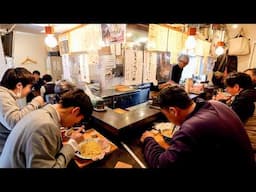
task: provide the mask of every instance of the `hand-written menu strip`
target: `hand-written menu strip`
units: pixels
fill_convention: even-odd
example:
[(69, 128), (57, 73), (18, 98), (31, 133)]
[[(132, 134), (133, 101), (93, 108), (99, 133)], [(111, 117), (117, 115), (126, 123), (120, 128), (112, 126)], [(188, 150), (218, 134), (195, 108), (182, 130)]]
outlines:
[(121, 47), (121, 43), (117, 43), (116, 45), (115, 43), (115, 52), (116, 56), (121, 55), (122, 55), (121, 49), (122, 51)]
[(157, 60), (157, 53), (155, 52), (146, 51), (144, 54), (144, 59), (143, 76), (143, 83), (150, 82), (155, 82), (156, 80), (156, 76)]
[(154, 24), (150, 24), (149, 27), (148, 39), (149, 41), (149, 50), (166, 51), (167, 51), (167, 47), (168, 33), (168, 28), (160, 26), (161, 25)]
[(139, 50), (126, 49), (125, 54), (125, 83), (126, 85), (135, 84), (140, 84), (142, 81), (142, 76), (143, 58), (143, 51)]

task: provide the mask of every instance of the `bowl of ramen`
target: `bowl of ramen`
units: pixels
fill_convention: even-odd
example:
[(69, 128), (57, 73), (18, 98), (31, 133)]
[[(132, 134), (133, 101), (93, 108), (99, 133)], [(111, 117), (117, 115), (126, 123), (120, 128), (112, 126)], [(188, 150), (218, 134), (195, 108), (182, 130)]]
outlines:
[(90, 159), (94, 161), (101, 159), (105, 156), (105, 154), (109, 152), (111, 147), (109, 143), (106, 140), (98, 138), (90, 138), (86, 139), (78, 145), (79, 150), (80, 151), (76, 152), (76, 156), (82, 159)]

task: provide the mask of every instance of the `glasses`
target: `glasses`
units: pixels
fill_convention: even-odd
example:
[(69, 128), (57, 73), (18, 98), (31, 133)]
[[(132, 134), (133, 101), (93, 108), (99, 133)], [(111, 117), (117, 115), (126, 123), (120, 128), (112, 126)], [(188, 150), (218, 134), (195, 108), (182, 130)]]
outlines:
[(148, 52), (148, 60), (147, 75), (146, 79), (148, 82), (151, 78), (151, 73), (152, 59), (152, 55), (153, 53), (152, 52)]

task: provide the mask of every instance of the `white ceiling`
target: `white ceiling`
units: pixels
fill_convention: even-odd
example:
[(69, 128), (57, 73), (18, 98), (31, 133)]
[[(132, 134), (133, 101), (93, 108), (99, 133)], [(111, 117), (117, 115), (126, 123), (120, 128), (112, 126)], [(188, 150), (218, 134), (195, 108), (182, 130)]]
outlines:
[[(40, 34), (44, 33), (44, 27), (50, 25), (48, 24), (16, 24), (14, 28), (14, 30), (22, 32), (26, 32), (31, 33)], [(54, 33), (56, 34), (65, 32), (77, 27), (82, 24), (51, 24), (54, 28)], [(127, 38), (127, 41), (134, 41), (134, 40), (139, 38), (140, 37), (147, 37), (147, 31), (140, 30), (138, 29), (131, 28), (127, 29), (127, 32), (131, 32), (132, 34), (132, 36)]]
[[(14, 28), (14, 30), (24, 32), (40, 34), (44, 33), (44, 29), (46, 25), (47, 26), (50, 24), (16, 24)], [(59, 34), (57, 33), (62, 33), (66, 31), (70, 30), (77, 27), (78, 26), (82, 24), (51, 24), (54, 28), (54, 33)]]
[[(50, 25), (54, 27), (54, 33), (57, 34), (63, 33), (67, 31), (71, 30), (83, 24), (36, 24), (30, 23), (32, 24), (0, 24), (0, 34), (5, 34), (13, 30), (20, 32), (23, 32), (35, 34), (44, 34), (45, 32), (45, 26), (46, 26)], [(140, 27), (140, 25), (139, 25), (128, 25), (131, 26), (127, 28), (127, 33), (130, 33), (130, 36), (126, 38), (128, 42), (132, 42), (137, 40), (142, 37), (147, 37), (148, 30), (143, 24), (142, 29), (137, 27)]]

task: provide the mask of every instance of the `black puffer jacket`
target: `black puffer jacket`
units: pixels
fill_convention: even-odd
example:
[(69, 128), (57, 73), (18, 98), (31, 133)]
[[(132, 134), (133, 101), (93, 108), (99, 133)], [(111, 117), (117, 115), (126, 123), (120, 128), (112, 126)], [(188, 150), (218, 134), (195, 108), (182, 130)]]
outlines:
[(244, 122), (245, 123), (248, 118), (252, 116), (255, 109), (254, 101), (255, 103), (256, 101), (256, 90), (254, 89), (244, 89), (246, 90), (242, 90), (238, 95), (236, 95), (231, 105), (232, 108), (240, 118), (242, 122)]

